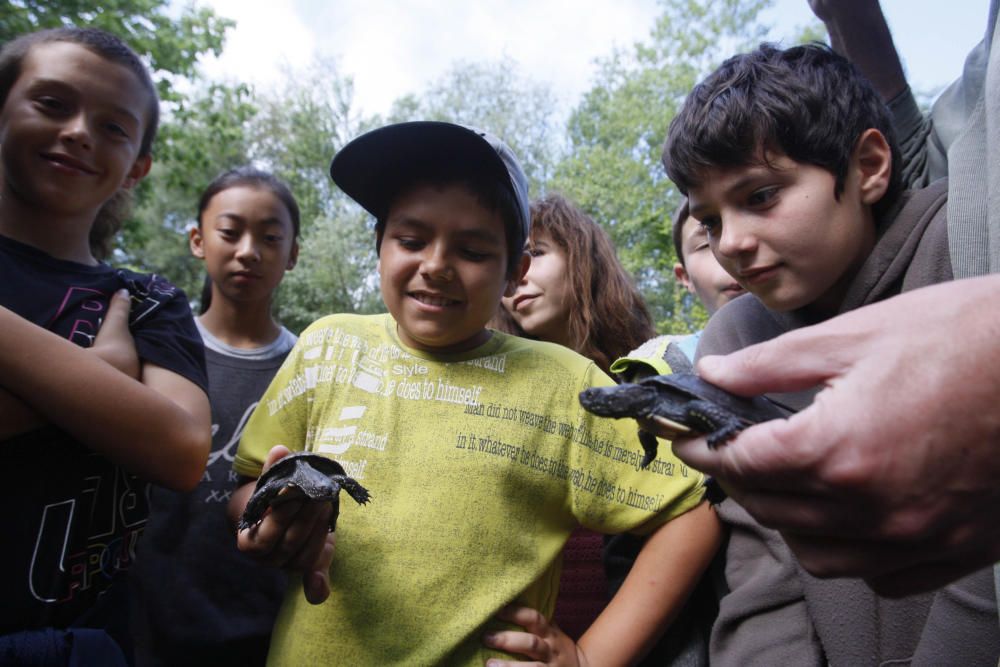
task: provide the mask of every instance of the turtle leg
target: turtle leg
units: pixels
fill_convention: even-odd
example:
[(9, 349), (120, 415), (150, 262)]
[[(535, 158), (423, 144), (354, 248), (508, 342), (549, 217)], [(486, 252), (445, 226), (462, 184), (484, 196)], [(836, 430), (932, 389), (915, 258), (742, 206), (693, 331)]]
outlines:
[(649, 431), (639, 429), (638, 434), (639, 440), (644, 452), (644, 457), (640, 464), (640, 468), (645, 468), (657, 457), (658, 445), (657, 437)]
[(370, 494), (367, 489), (360, 485), (357, 481), (350, 477), (345, 475), (335, 475), (330, 477), (359, 504), (366, 504), (370, 499)]
[(706, 435), (706, 441), (710, 448), (714, 448), (735, 436), (744, 427), (739, 419), (730, 412), (709, 401), (693, 400), (687, 405), (687, 417), (691, 424)]

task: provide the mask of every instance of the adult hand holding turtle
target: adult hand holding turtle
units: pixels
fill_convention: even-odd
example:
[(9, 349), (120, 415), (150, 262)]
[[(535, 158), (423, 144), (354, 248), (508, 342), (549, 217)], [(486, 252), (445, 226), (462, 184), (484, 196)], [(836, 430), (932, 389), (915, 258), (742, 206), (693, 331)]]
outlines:
[(936, 588), (1000, 559), (1000, 535), (995, 528), (1000, 505), (1000, 417), (1000, 274), (925, 287), (723, 357), (705, 358), (697, 365), (702, 378), (741, 395), (791, 391), (825, 384), (811, 406), (787, 420), (776, 420), (745, 429), (729, 442), (713, 450), (703, 438), (676, 441), (673, 448), (680, 458), (720, 480), (728, 492), (761, 523), (780, 530), (804, 567), (816, 576), (860, 576), (883, 595), (901, 595)]

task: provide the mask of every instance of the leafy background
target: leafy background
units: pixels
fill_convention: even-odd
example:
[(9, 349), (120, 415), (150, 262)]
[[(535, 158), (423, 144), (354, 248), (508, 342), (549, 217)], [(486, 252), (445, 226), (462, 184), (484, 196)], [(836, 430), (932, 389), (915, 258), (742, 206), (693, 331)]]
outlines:
[[(179, 11), (166, 0), (45, 1), (8, 0), (0, 6), (0, 43), (33, 29), (63, 25), (94, 25), (120, 35), (144, 57), (152, 70), (163, 100), (163, 119), (154, 152), (154, 168), (135, 192), (132, 214), (118, 239), (113, 263), (165, 275), (183, 288), (197, 305), (203, 279), (202, 266), (188, 254), (186, 230), (194, 223), (196, 203), (202, 189), (219, 171), (248, 162), (271, 170), (291, 185), (302, 211), (301, 255), (297, 268), (286, 275), (275, 303), (276, 315), (294, 332), (329, 312), (380, 312), (383, 308), (378, 292), (371, 218), (332, 185), (328, 175), (329, 161), (339, 148), (362, 131), (389, 122), (419, 119), (447, 120), (487, 128), (507, 141), (523, 162), (534, 196), (555, 190), (574, 200), (609, 232), (627, 269), (634, 275), (661, 332), (682, 333), (701, 327), (707, 317), (702, 307), (674, 282), (670, 218), (680, 199), (659, 162), (667, 127), (690, 88), (729, 54), (758, 44), (772, 29), (760, 19), (771, 0), (661, 0), (659, 15), (644, 40), (601, 59), (592, 85), (567, 118), (557, 112), (557, 101), (547, 88), (521, 71), (513, 61), (459, 62), (419, 94), (399, 98), (384, 116), (362, 114), (353, 105), (353, 83), (331, 60), (317, 60), (306, 70), (288, 71), (283, 89), (261, 92), (241, 82), (218, 83), (201, 79), (196, 65), (199, 54), (220, 54), (233, 21), (191, 3)], [(781, 40), (786, 43), (826, 38), (819, 22)]]

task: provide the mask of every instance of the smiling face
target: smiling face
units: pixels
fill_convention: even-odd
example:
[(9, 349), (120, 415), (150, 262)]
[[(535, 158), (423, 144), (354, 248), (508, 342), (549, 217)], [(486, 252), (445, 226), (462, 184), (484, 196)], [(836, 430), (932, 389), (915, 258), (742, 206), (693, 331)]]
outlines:
[(150, 156), (139, 156), (144, 131), (148, 121), (149, 95), (134, 73), (127, 68), (102, 58), (80, 45), (69, 42), (49, 42), (33, 46), (21, 64), (21, 72), (9, 93), (0, 115), (0, 150), (3, 168), (3, 198), (14, 198), (28, 217), (40, 215), (93, 220), (101, 206), (121, 187), (131, 187), (149, 170)]
[(490, 335), (486, 325), (493, 315), (505, 291), (511, 290), (520, 273), (511, 280), (506, 278), (507, 254), (504, 224), (498, 212), (487, 210), (467, 188), (455, 185), (443, 186), (418, 185), (395, 199), (387, 214), (380, 247), (379, 268), (383, 300), (396, 322), (401, 342), (415, 349), (443, 353), (469, 350), (487, 341)]
[(533, 234), (529, 247), (531, 263), (523, 279), (518, 283), (513, 295), (504, 297), (502, 301), (504, 307), (525, 333), (536, 338), (569, 346), (567, 321), (571, 304), (569, 276), (565, 250), (546, 232), (540, 231)]
[(870, 252), (875, 242), (875, 225), (870, 205), (882, 197), (888, 184), (889, 151), (879, 132), (873, 151), (862, 140), (851, 161), (843, 191), (836, 197), (834, 174), (817, 166), (796, 162), (783, 155), (770, 155), (767, 163), (731, 168), (709, 168), (702, 176), (700, 185), (689, 190), (690, 211), (706, 228), (711, 249), (721, 265), (770, 309), (783, 312), (806, 307), (826, 316), (836, 311), (847, 287)]
[(684, 260), (683, 264), (679, 262), (674, 265), (674, 273), (680, 283), (703, 304), (710, 316), (729, 301), (745, 292), (740, 283), (725, 270), (712, 253), (707, 233), (698, 220), (688, 216), (684, 222), (681, 232), (681, 246)]
[(193, 255), (205, 261), (205, 268), (212, 281), (212, 304), (225, 300), (234, 303), (270, 302), (272, 294), (282, 279), (285, 271), (294, 267), (297, 257), (298, 249), (290, 213), (281, 200), (267, 188), (242, 185), (222, 190), (213, 196), (201, 214), (200, 227), (190, 231), (190, 246)]

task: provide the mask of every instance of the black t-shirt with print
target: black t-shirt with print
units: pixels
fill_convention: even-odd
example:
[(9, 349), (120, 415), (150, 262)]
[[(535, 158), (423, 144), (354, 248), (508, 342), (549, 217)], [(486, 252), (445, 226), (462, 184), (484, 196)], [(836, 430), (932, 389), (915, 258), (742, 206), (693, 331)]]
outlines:
[[(0, 587), (5, 601), (0, 607), (0, 633), (44, 627), (67, 627), (79, 621), (120, 573), (130, 566), (148, 515), (148, 484), (97, 454), (57, 428), (48, 426), (0, 442), (0, 520), (5, 536), (0, 554)], [(34, 323), (86, 348), (92, 345), (113, 293), (127, 287), (132, 297), (129, 324), (139, 358), (179, 374), (208, 390), (203, 348), (185, 294), (160, 276), (142, 274), (101, 264), (92, 266), (56, 259), (38, 250), (0, 235), (0, 304)]]

